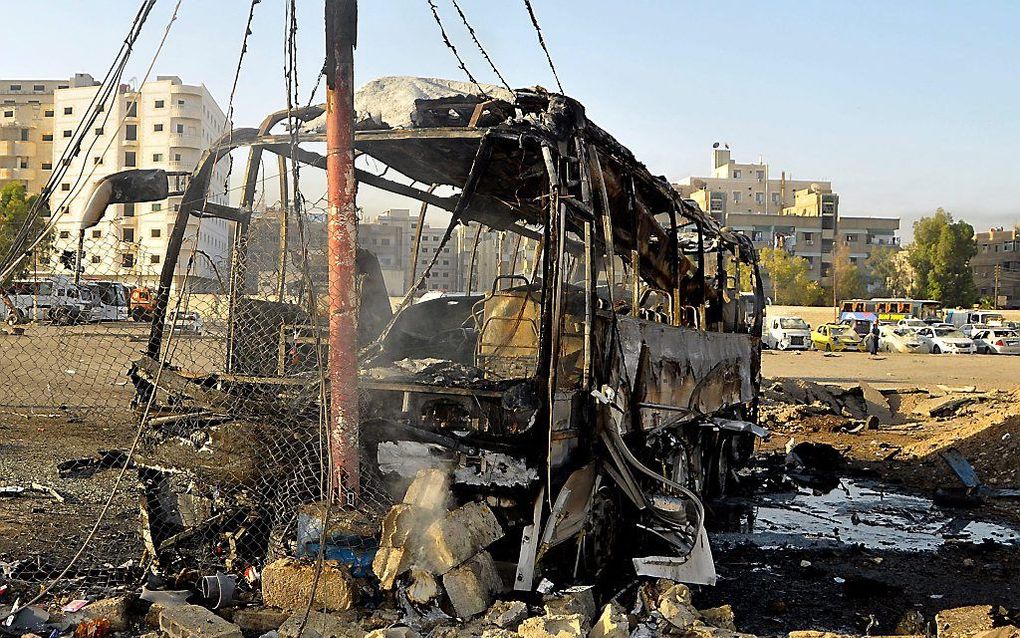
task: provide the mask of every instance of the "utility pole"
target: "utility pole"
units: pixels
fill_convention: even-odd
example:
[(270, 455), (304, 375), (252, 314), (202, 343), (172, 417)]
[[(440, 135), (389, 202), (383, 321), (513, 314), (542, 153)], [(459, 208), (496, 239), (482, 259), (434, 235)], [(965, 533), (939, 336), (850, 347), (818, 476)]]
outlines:
[(1001, 265), (994, 265), (994, 286), (993, 309), (998, 309), (998, 302), (1000, 285)]
[(355, 505), (359, 492), (359, 423), (357, 370), (358, 366), (357, 347), (358, 296), (356, 282), (357, 223), (355, 202), (357, 187), (354, 164), (354, 53), (357, 29), (357, 0), (325, 0), (326, 49), (326, 96), (328, 208), (327, 212), (328, 256), (329, 338), (328, 368), (330, 393), (329, 402), (330, 426), (329, 430), (330, 468), (333, 489), (331, 497), (347, 505)]

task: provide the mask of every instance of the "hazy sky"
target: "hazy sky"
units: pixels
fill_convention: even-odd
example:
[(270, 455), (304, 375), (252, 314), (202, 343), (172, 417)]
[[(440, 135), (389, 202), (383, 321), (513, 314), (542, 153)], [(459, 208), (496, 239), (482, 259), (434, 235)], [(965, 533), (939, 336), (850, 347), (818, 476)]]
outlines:
[[(652, 170), (673, 180), (708, 171), (711, 142), (727, 141), (739, 162), (765, 157), (772, 173), (831, 180), (840, 197), (841, 213), (902, 217), (906, 235), (913, 220), (940, 205), (979, 227), (1020, 222), (1018, 164), (1020, 86), (1014, 70), (1020, 57), (1020, 3), (915, 1), (881, 2), (704, 2), (669, 0), (533, 0), (566, 92), (586, 104), (590, 117), (630, 147)], [(0, 77), (59, 78), (80, 70), (101, 77), (118, 46), (139, 3), (135, 0), (45, 0), (4, 6), (5, 28)], [(465, 79), (438, 33), (426, 0), (362, 0), (356, 75), (358, 84), (382, 75), (414, 75)], [(179, 17), (154, 72), (179, 75), (188, 83), (204, 83), (226, 110), (249, 0), (183, 0)], [(459, 0), (485, 46), (512, 85), (555, 87), (521, 0)], [(284, 0), (262, 0), (256, 9), (251, 40), (235, 102), (235, 122), (255, 126), (265, 114), (284, 105), (283, 62)], [(298, 0), (302, 102), (306, 100), (323, 59), (322, 1)], [(142, 77), (176, 0), (158, 0), (125, 77)], [(479, 55), (448, 0), (435, 0), (469, 68), (484, 82), (496, 79)], [(367, 194), (361, 203), (371, 215), (388, 202)]]

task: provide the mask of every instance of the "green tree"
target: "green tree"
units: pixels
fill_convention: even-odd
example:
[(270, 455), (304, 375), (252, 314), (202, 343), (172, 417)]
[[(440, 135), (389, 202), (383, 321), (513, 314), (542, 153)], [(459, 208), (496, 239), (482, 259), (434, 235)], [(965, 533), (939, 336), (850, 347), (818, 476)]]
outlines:
[[(13, 241), (24, 224), (38, 197), (37, 195), (28, 196), (24, 185), (19, 182), (12, 182), (0, 188), (0, 259), (6, 258), (11, 252)], [(33, 239), (44, 229), (46, 224), (44, 216), (38, 216), (31, 225), (29, 237)], [(48, 242), (44, 242), (37, 250), (44, 251), (48, 246)], [(22, 274), (32, 264), (26, 263), (18, 274)]]
[(833, 268), (837, 295), (842, 299), (862, 298), (868, 295), (867, 282), (863, 272), (850, 258), (849, 247), (842, 245), (837, 248), (833, 255)]
[(905, 297), (910, 294), (911, 276), (908, 265), (905, 265), (900, 257), (901, 249), (895, 246), (883, 246), (875, 246), (871, 252), (868, 264), (868, 275), (872, 284), (875, 288), (874, 297)]
[(806, 259), (794, 256), (782, 249), (764, 248), (759, 253), (760, 269), (770, 282), (764, 293), (771, 298), (773, 303), (779, 305), (823, 305), (825, 301), (822, 287), (810, 278), (809, 265)]
[(954, 221), (952, 215), (939, 207), (933, 216), (920, 219), (914, 223), (914, 240), (909, 247), (908, 260), (916, 273), (915, 284), (911, 294), (916, 298), (929, 298), (941, 301), (944, 305), (966, 307), (976, 303), (978, 296), (971, 271), (970, 261), (977, 253), (973, 227), (964, 221)]

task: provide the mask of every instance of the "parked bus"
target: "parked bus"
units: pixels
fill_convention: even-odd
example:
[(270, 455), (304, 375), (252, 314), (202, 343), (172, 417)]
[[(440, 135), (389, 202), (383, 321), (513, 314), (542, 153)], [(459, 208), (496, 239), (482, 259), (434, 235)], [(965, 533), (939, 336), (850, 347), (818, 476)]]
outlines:
[(942, 307), (941, 303), (933, 300), (920, 300), (905, 298), (877, 298), (872, 300), (856, 299), (845, 300), (840, 303), (840, 321), (854, 324), (859, 333), (866, 322), (869, 326), (876, 321), (883, 323), (894, 323), (903, 319), (912, 318), (924, 320), (939, 314)]
[(76, 285), (63, 275), (47, 279), (14, 281), (4, 291), (10, 304), (3, 304), (4, 320), (11, 325), (33, 321), (54, 321), (60, 323), (71, 323), (86, 319), (91, 315), (92, 295), (88, 289)]
[(129, 317), (128, 307), (131, 288), (124, 283), (109, 281), (90, 281), (84, 283), (91, 288), (95, 297), (93, 305), (93, 314), (91, 318), (94, 321), (126, 321)]

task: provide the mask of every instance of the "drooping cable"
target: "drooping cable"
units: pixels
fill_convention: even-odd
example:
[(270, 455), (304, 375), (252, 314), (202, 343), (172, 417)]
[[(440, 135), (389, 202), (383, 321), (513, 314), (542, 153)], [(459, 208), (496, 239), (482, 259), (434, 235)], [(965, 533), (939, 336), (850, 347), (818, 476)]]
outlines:
[(435, 0), (428, 0), (434, 19), (440, 30), (441, 35), (446, 46), (450, 49), (457, 61), (459, 67), (476, 87), (482, 96), (489, 97), (472, 73), (468, 69), (455, 46), (448, 36), (441, 20)]
[(526, 7), (533, 25), (537, 34), (540, 45), (544, 52), (553, 75), (559, 89), (560, 93), (564, 93), (557, 71), (546, 43), (536, 15), (531, 4), (530, 0), (523, 0)]
[(489, 64), (493, 71), (502, 83), (506, 89), (512, 93), (512, 89), (488, 53), (479, 40), (473, 27), (469, 22), (465, 14), (457, 0), (451, 0), (452, 3), (462, 20), (472, 39), (485, 59)]

